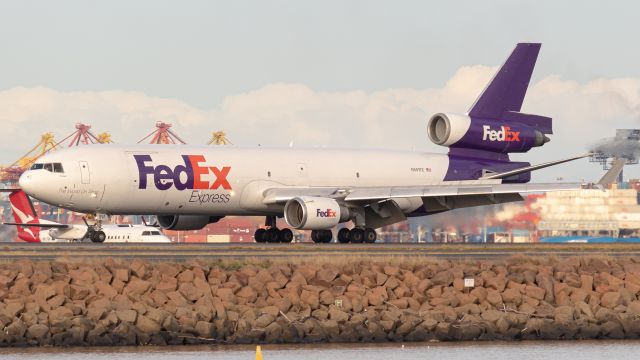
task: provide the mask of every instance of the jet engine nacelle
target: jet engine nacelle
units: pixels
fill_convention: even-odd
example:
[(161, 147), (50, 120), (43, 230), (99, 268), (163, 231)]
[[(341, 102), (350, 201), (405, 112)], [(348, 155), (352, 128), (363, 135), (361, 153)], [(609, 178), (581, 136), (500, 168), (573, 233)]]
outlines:
[(526, 152), (534, 147), (542, 146), (550, 140), (545, 134), (551, 134), (551, 119), (541, 116), (509, 112), (502, 120), (474, 118), (464, 115), (437, 113), (430, 118), (428, 124), (428, 136), (433, 143), (452, 148), (464, 148), (489, 151), (499, 153)]
[(199, 230), (203, 228), (207, 225), (219, 221), (222, 217), (199, 215), (158, 215), (157, 217), (158, 223), (162, 229), (169, 230)]
[(334, 199), (321, 197), (296, 197), (288, 201), (285, 206), (284, 211), (285, 219), (288, 225), (296, 229), (315, 230), (323, 230), (330, 229), (339, 223), (349, 220), (349, 209), (341, 205)]

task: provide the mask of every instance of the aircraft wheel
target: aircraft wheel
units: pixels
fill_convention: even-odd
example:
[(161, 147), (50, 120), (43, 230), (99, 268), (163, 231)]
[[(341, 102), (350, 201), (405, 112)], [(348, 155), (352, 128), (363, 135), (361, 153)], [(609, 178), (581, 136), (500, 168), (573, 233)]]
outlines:
[(350, 241), (353, 243), (362, 243), (364, 240), (364, 230), (359, 228), (355, 228), (350, 230)]
[(279, 242), (280, 237), (279, 239), (280, 232), (281, 231), (276, 228), (271, 228), (267, 230), (266, 231), (265, 236), (266, 242), (272, 243), (276, 243)]
[(311, 238), (314, 243), (330, 243), (332, 239), (332, 234), (331, 230), (312, 230), (311, 234)]
[(332, 241), (333, 235), (331, 230), (321, 230), (319, 236), (320, 242), (325, 243), (329, 243)]
[(367, 243), (375, 243), (375, 242), (377, 238), (377, 234), (375, 230), (371, 228), (366, 228), (364, 231), (364, 242)]
[(343, 243), (348, 243), (350, 240), (350, 230), (347, 228), (343, 228), (339, 230), (337, 236), (338, 242)]
[(97, 231), (93, 233), (91, 237), (92, 242), (98, 243), (102, 243), (105, 241), (106, 237), (105, 233), (102, 231)]
[(254, 238), (255, 242), (259, 243), (263, 243), (266, 242), (266, 236), (265, 238), (266, 230), (264, 229), (260, 228), (255, 231)]
[(279, 241), (282, 243), (291, 243), (293, 239), (294, 235), (292, 230), (288, 228), (287, 228), (280, 230), (279, 239)]

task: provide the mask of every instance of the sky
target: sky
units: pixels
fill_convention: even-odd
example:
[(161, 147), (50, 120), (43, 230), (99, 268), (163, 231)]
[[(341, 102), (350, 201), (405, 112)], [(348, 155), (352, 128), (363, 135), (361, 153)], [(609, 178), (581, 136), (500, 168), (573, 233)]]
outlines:
[[(634, 45), (640, 2), (482, 1), (196, 1), (0, 1), (0, 6), (0, 164), (10, 164), (37, 143), (41, 133), (51, 130), (59, 140), (73, 131), (76, 122), (89, 123), (96, 134), (107, 130), (117, 144), (133, 144), (149, 133), (157, 120), (173, 123), (173, 129), (191, 144), (206, 144), (213, 131), (224, 130), (235, 146), (289, 146), (408, 149), (445, 153), (447, 149), (431, 144), (426, 135), (426, 120), (436, 112), (465, 113), (517, 42), (541, 42), (543, 46), (522, 111), (553, 117), (555, 134), (549, 144), (511, 158), (537, 163), (582, 153), (603, 137), (613, 136), (616, 128), (640, 128), (640, 48)], [(535, 172), (534, 181), (596, 180), (603, 174), (598, 165), (583, 160)], [(624, 170), (629, 177), (640, 177), (640, 168), (631, 166)]]

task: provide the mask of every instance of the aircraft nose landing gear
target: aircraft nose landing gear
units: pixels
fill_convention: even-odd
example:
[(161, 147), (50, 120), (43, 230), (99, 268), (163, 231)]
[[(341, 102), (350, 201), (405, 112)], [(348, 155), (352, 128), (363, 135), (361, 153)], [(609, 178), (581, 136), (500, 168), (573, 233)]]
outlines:
[(97, 243), (102, 243), (105, 241), (106, 237), (105, 233), (102, 231), (94, 231), (91, 235), (91, 241)]
[(254, 238), (257, 243), (290, 243), (293, 241), (294, 235), (292, 230), (287, 228), (283, 229), (278, 229), (276, 226), (276, 216), (267, 216), (266, 218), (265, 225), (268, 229), (261, 228), (257, 229), (254, 234)]
[(103, 243), (106, 239), (106, 235), (102, 229), (102, 223), (105, 219), (108, 220), (108, 216), (103, 214), (98, 214), (94, 215), (90, 215), (87, 217), (95, 219), (95, 223), (91, 226), (87, 221), (87, 219), (83, 217), (83, 220), (86, 225), (88, 229), (85, 238), (90, 240), (95, 243)]

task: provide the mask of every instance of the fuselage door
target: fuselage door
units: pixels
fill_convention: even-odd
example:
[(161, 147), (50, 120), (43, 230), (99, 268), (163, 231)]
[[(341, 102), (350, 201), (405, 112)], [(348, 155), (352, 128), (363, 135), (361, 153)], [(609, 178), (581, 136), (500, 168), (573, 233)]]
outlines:
[(81, 183), (84, 184), (90, 184), (90, 175), (89, 166), (87, 162), (85, 161), (79, 161), (81, 176)]

